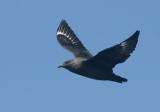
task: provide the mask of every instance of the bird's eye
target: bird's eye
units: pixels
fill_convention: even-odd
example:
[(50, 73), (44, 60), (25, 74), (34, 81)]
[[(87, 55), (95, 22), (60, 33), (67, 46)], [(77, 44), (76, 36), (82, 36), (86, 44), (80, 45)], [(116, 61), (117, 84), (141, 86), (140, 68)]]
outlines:
[(68, 61), (66, 61), (65, 64), (68, 64)]

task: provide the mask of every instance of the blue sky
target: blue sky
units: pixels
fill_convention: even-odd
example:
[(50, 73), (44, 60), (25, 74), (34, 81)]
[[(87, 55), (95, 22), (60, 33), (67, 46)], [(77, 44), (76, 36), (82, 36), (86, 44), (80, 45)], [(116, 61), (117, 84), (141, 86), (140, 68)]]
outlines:
[[(113, 112), (158, 112), (160, 104), (160, 91), (159, 87), (160, 83), (159, 63), (160, 51), (159, 53), (160, 29), (160, 13), (159, 0), (125, 0), (121, 1), (115, 0), (57, 0), (1, 0), (0, 3), (0, 80), (0, 112), (98, 112), (96, 111), (102, 112), (106, 111)], [(57, 69), (57, 66), (65, 60), (72, 58), (72, 54), (62, 48), (56, 40), (56, 30), (61, 20), (65, 18), (80, 39), (89, 50), (94, 54), (106, 48), (116, 44), (124, 40), (137, 30), (141, 31), (139, 41), (136, 50), (126, 62), (114, 68), (114, 71), (124, 77), (129, 78), (127, 83), (120, 84), (108, 81), (98, 81), (82, 77), (63, 69)]]

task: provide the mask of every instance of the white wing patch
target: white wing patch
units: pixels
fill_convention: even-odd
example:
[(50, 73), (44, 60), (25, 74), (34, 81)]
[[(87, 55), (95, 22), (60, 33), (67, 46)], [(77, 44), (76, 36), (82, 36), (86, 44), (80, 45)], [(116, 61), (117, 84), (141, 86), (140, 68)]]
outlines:
[(58, 30), (57, 35), (63, 35), (69, 39), (71, 40), (70, 36), (63, 32), (59, 31)]
[(127, 46), (127, 42), (123, 42), (122, 41), (121, 46), (125, 48)]
[(65, 33), (65, 30), (61, 29), (58, 31), (57, 32), (57, 37), (59, 35), (63, 35), (64, 36), (70, 40), (72, 44), (77, 45), (78, 45), (78, 41), (75, 41), (75, 38), (73, 38), (70, 36), (70, 32), (69, 34)]
[(81, 57), (90, 58), (92, 56), (88, 50), (86, 49), (78, 38), (73, 31), (69, 26), (65, 20), (62, 20), (57, 30), (56, 36), (57, 34), (57, 39), (62, 46), (63, 47), (68, 50), (72, 52), (75, 56), (76, 57)]

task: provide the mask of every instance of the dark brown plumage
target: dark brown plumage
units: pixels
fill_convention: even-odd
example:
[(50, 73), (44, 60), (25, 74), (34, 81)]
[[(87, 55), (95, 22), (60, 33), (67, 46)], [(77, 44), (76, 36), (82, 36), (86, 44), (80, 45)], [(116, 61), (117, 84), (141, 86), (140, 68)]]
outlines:
[(72, 52), (74, 54), (75, 58), (64, 62), (63, 65), (59, 66), (65, 68), (70, 71), (89, 78), (100, 80), (108, 80), (118, 82), (120, 83), (128, 81), (127, 80), (127, 79), (114, 74), (112, 69), (113, 69), (117, 64), (122, 63), (127, 59), (129, 58), (130, 54), (134, 51), (137, 44), (140, 31), (136, 31), (134, 34), (124, 41), (119, 44), (116, 45), (109, 48), (105, 49), (97, 54), (98, 55), (92, 56), (91, 54), (84, 46), (78, 38), (73, 31), (69, 26), (65, 20), (62, 20), (57, 30), (57, 39), (62, 46), (63, 47), (68, 50)]

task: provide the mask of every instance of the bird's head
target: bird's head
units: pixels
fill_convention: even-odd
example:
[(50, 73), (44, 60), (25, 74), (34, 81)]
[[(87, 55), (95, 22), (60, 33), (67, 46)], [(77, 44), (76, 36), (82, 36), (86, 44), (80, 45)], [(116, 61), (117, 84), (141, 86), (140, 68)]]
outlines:
[(62, 64), (57, 67), (58, 68), (67, 68), (71, 66), (72, 62), (72, 60), (68, 60), (66, 61)]

